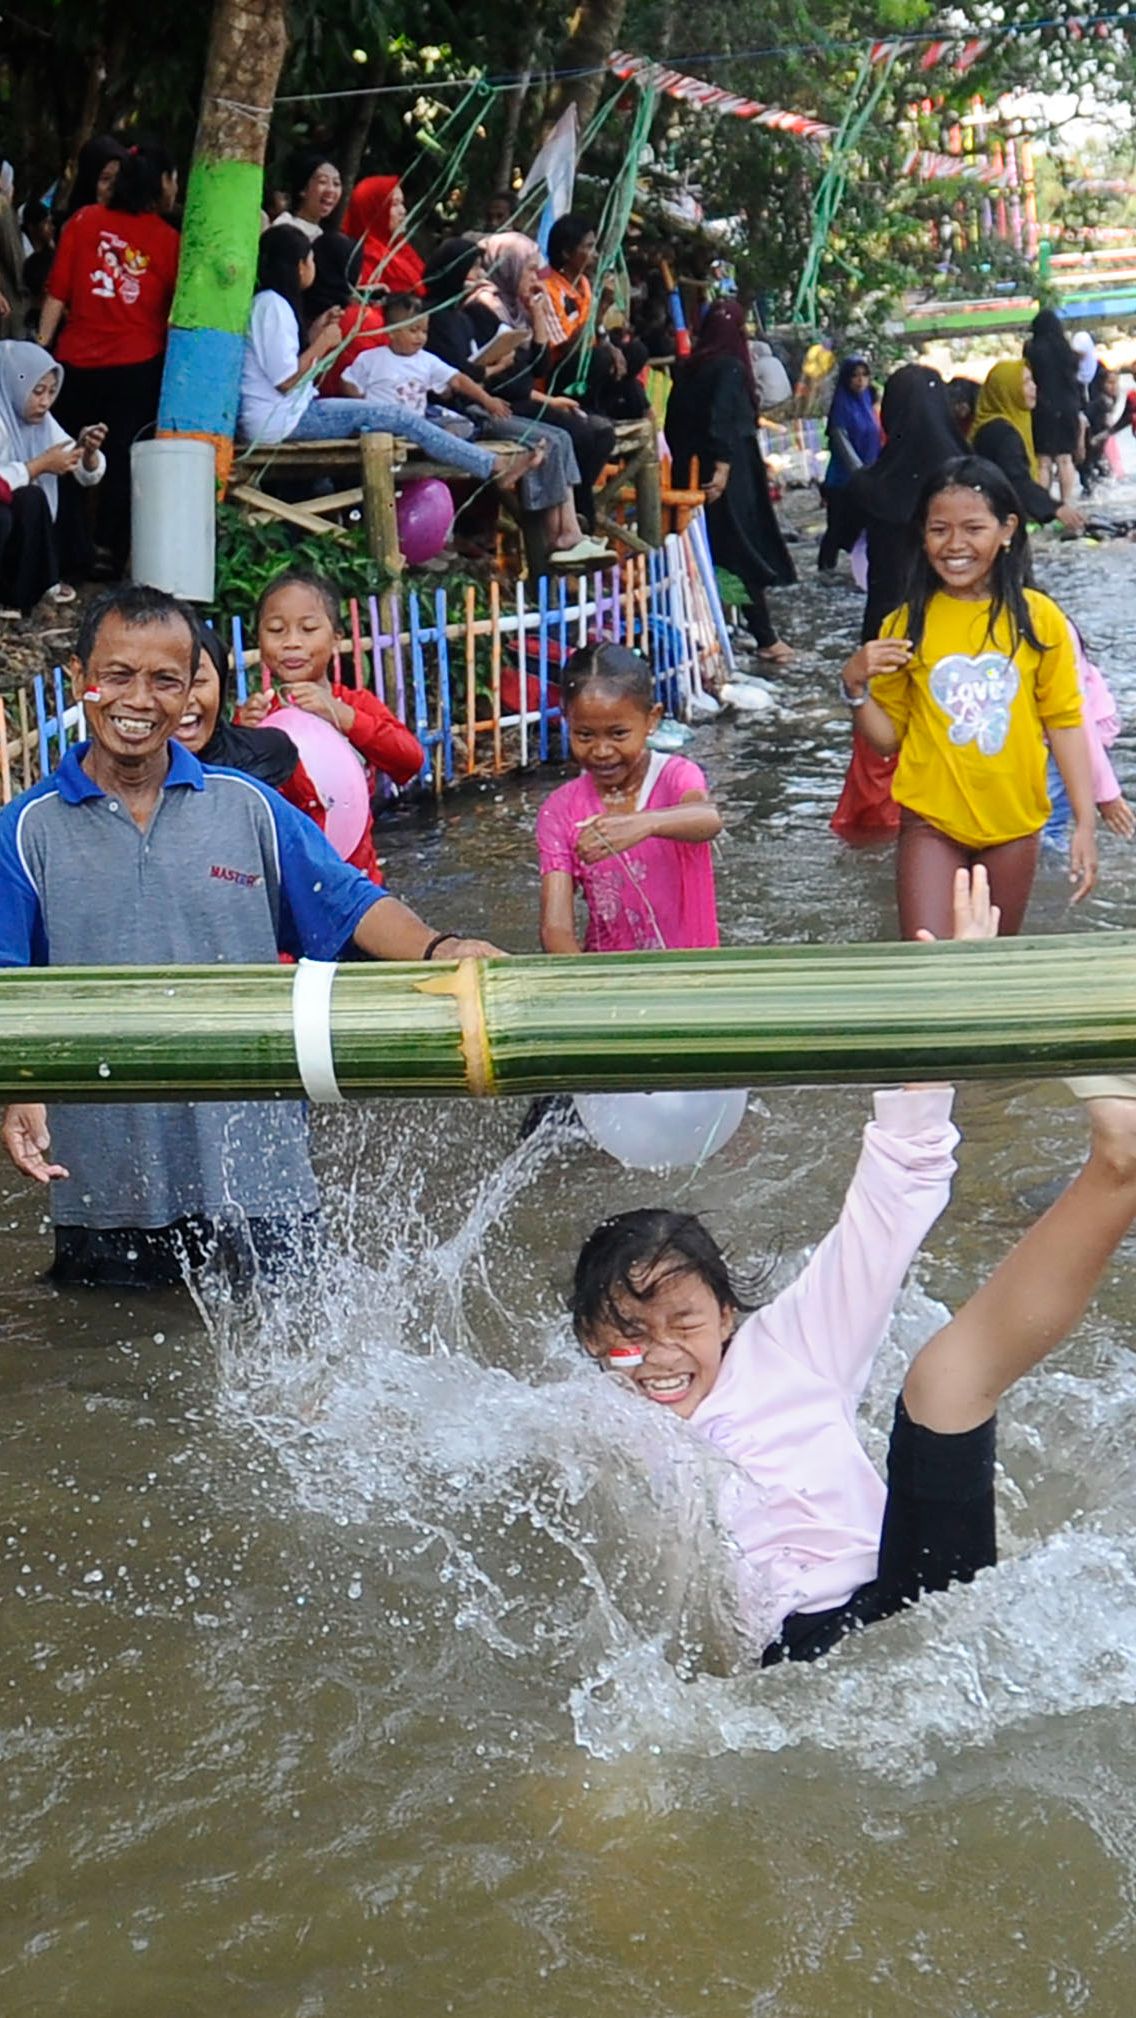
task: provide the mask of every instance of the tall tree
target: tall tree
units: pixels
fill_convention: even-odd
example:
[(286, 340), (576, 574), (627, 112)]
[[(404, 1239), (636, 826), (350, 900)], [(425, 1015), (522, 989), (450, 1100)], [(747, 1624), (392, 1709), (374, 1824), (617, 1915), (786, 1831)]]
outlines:
[(604, 64), (618, 45), (628, 0), (581, 0), (570, 19), (568, 33), (557, 58), (556, 70), (565, 73), (559, 80), (550, 99), (548, 121), (553, 124), (573, 101), (577, 106), (580, 130), (584, 130), (596, 111), (604, 84)]
[(208, 46), (198, 128), (187, 191), (178, 284), (173, 306), (158, 425), (159, 434), (186, 434), (211, 440), (217, 449), (219, 475), (226, 475), (231, 461), (244, 337), (255, 278), (265, 151), (275, 95), (288, 44), (285, 0), (215, 0)]

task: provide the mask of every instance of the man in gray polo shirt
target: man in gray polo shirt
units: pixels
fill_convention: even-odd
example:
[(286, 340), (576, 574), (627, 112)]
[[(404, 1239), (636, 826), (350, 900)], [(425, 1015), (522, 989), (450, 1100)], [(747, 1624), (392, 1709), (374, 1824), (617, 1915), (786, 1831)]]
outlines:
[[(316, 826), (272, 791), (240, 772), (205, 768), (173, 738), (201, 648), (195, 618), (171, 597), (129, 584), (100, 596), (86, 615), (70, 673), (85, 710), (91, 740), (68, 753), (59, 769), (0, 813), (0, 966), (272, 963), (281, 952), (333, 960), (351, 941), (373, 959), (423, 959), (443, 943), (446, 958), (497, 951), (484, 943), (438, 934), (335, 854)], [(57, 1281), (124, 1285), (178, 1280), (183, 1256), (197, 1257), (219, 1238), (266, 1256), (312, 1223), (318, 1202), (301, 1105), (295, 1102), (84, 1105), (8, 1107), (2, 1139), (17, 1170), (52, 1187)]]

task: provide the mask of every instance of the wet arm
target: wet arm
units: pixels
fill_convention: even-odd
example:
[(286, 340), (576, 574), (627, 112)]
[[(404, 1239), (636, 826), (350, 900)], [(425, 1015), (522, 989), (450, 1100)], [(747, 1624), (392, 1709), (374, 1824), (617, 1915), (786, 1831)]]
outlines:
[(541, 893), (540, 937), (543, 950), (550, 954), (579, 954), (583, 952), (576, 933), (574, 910), (574, 887), (571, 875), (563, 871), (553, 871), (542, 874)]

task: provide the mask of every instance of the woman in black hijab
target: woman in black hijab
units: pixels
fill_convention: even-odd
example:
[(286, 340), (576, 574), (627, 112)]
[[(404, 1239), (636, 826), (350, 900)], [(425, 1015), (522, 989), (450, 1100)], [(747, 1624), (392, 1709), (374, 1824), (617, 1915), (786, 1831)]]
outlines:
[(230, 678), (229, 656), (221, 639), (211, 627), (202, 625), (202, 649), (176, 737), (202, 764), (240, 771), (273, 788), (324, 828), (325, 808), (300, 759), (296, 746), (285, 732), (270, 727), (244, 728), (227, 719)]
[(964, 445), (953, 424), (943, 380), (937, 372), (923, 366), (906, 365), (892, 373), (885, 384), (880, 415), (886, 445), (874, 465), (856, 472), (841, 495), (840, 543), (850, 548), (862, 532), (867, 536), (868, 590), (860, 641), (874, 639), (885, 616), (905, 601), (908, 569), (918, 549), (916, 509), (924, 484), (944, 463), (960, 455)]
[(762, 659), (780, 664), (792, 657), (792, 650), (778, 635), (765, 597), (768, 587), (793, 585), (798, 578), (774, 510), (758, 436), (760, 405), (741, 305), (723, 299), (712, 304), (702, 321), (689, 361), (676, 369), (666, 412), (665, 433), (671, 451), (674, 481), (680, 489), (687, 486), (695, 457), (699, 465), (699, 482), (706, 498), (707, 533), (714, 563), (738, 577), (747, 591), (743, 614)]
[(1054, 309), (1044, 309), (1034, 318), (1024, 351), (1037, 387), (1037, 403), (1034, 415), (1034, 436), (1038, 465), (1038, 481), (1048, 492), (1055, 465), (1058, 475), (1063, 505), (1073, 504), (1079, 485), (1074, 461), (1082, 456), (1086, 422), (1078, 373), (1078, 358)]

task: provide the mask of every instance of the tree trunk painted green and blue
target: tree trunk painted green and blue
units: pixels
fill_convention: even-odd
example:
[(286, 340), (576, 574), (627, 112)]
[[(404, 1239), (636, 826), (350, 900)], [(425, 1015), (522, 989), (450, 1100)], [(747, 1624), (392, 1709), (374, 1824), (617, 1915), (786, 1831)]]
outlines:
[[(343, 965), (335, 976), (331, 1006), (332, 1052), (340, 1090), (347, 1097), (596, 1091), (807, 1083), (896, 1083), (905, 1079), (1038, 1077), (1122, 1071), (1136, 1065), (1136, 934), (1085, 935), (987, 944), (812, 946), (431, 964)], [(92, 1101), (297, 1096), (301, 1090), (293, 1030), (290, 968), (161, 968), (0, 971), (0, 1098)]]
[(255, 280), (266, 142), (275, 92), (287, 47), (285, 0), (215, 0), (196, 145), (187, 188), (178, 281), (173, 307), (158, 419), (158, 435), (187, 435), (210, 440), (217, 451), (219, 476), (224, 480), (231, 464), (244, 337)]

